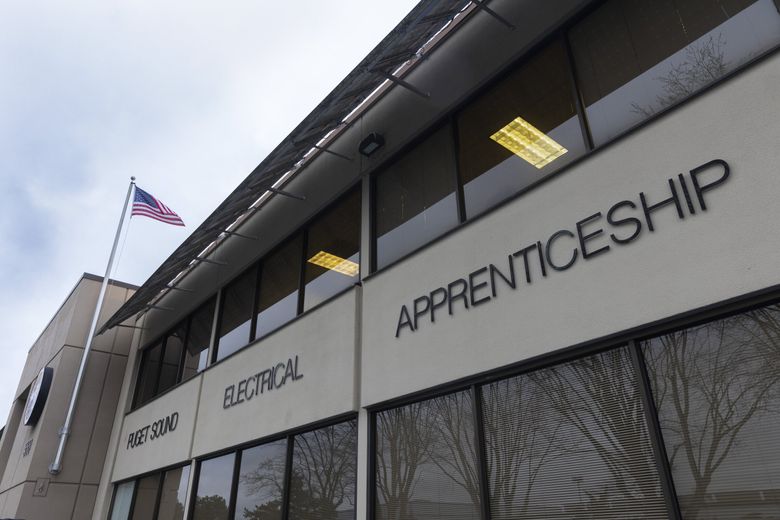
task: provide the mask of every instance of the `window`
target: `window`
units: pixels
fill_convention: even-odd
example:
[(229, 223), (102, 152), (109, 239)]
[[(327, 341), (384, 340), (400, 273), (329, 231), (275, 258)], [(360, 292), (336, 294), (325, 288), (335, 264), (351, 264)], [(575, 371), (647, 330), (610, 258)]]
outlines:
[(189, 327), (185, 352), (185, 357), (182, 381), (185, 381), (204, 369), (207, 365), (208, 351), (211, 340), (212, 328), (214, 321), (216, 298), (212, 297), (209, 301), (198, 309), (191, 317)]
[(310, 309), (359, 281), (360, 254), (361, 206), (360, 190), (355, 189), (333, 207), (317, 219), (308, 229), (305, 271), (304, 310)]
[(159, 377), (161, 354), (162, 356), (162, 342), (158, 342), (151, 347), (146, 349), (142, 353), (141, 363), (140, 367), (135, 399), (135, 405), (140, 406), (156, 395), (158, 377)]
[(173, 469), (165, 472), (158, 510), (157, 520), (184, 520), (184, 516), (188, 483), (189, 483), (190, 466)]
[(142, 354), (134, 405), (136, 407), (183, 381), (187, 380), (205, 368), (215, 307), (215, 298), (212, 298), (152, 346), (144, 350)]
[(223, 456), (205, 460), (200, 462), (198, 479), (193, 508), (192, 520), (228, 520), (229, 516), (231, 485), (236, 454), (232, 453)]
[(151, 519), (162, 520), (184, 520), (184, 516), (186, 497), (189, 480), (190, 466), (183, 466), (162, 472), (155, 473), (141, 478), (121, 483), (116, 486), (110, 516), (110, 520), (147, 520)]
[(283, 439), (241, 451), (241, 461), (236, 502), (236, 513), (233, 518), (241, 519), (245, 518), (252, 519), (256, 518), (266, 520), (281, 520), (287, 447), (287, 439)]
[[(249, 519), (280, 520), (285, 517), (294, 520), (348, 520), (355, 515), (357, 425), (355, 419), (345, 422), (294, 435), (200, 462), (199, 476), (195, 486), (195, 502), (192, 520), (232, 520)], [(237, 462), (239, 471), (233, 471)]]
[(780, 453), (778, 446), (780, 391), (780, 306), (772, 305), (735, 316), (650, 339), (642, 344), (667, 454), (684, 519), (780, 518)]
[(160, 378), (156, 394), (161, 393), (173, 386), (179, 381), (179, 371), (184, 351), (184, 344), (186, 339), (187, 325), (186, 320), (168, 334), (165, 339), (162, 364), (160, 370)]
[(455, 170), (452, 127), (444, 126), (385, 170), (375, 177), (375, 211), (376, 267), (381, 268), (445, 232), (458, 224)]
[(248, 344), (251, 339), (251, 327), (257, 283), (257, 266), (249, 269), (222, 290), (222, 298), (216, 349), (216, 361), (224, 358)]
[(470, 392), (460, 392), (377, 413), (376, 421), (376, 518), (383, 520), (409, 520), (417, 518), (444, 519), (480, 519), (480, 490), (475, 449), (473, 405)]
[(111, 511), (110, 520), (128, 520), (132, 503), (135, 486), (135, 481), (129, 481), (116, 486)]
[(357, 425), (355, 421), (349, 421), (294, 436), (290, 491), (289, 516), (290, 520), (322, 520), (355, 518), (356, 470), (356, 437)]
[(483, 413), (491, 511), (494, 519), (535, 518), (664, 519), (668, 518), (633, 368), (626, 348), (620, 348), (546, 369), (489, 384), (483, 388)]
[(499, 83), (480, 96), (458, 115), (459, 169), (464, 195), (466, 214), (470, 218), (494, 206), (499, 202), (582, 155), (586, 150), (574, 96), (565, 47), (560, 38), (537, 52)]
[(302, 236), (299, 234), (291, 238), (278, 249), (265, 257), (261, 263), (260, 295), (256, 320), (255, 338), (259, 338), (294, 318), (298, 313), (298, 294), (302, 257)]
[(682, 0), (674, 1), (632, 0), (610, 0), (571, 30), (570, 37), (590, 129), (595, 145), (602, 144), (636, 124), (662, 110), (677, 103), (780, 42), (780, 14), (772, 0)]
[(133, 511), (132, 520), (147, 520), (153, 517), (156, 506), (157, 494), (160, 483), (160, 474), (155, 474), (137, 480), (135, 497), (133, 503)]

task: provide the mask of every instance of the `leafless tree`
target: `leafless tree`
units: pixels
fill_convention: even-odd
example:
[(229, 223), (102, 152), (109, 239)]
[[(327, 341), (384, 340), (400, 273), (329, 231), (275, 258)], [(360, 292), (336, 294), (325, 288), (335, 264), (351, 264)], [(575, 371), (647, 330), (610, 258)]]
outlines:
[(545, 403), (537, 385), (527, 376), (518, 376), (493, 383), (483, 388), (483, 409), (488, 471), (491, 488), (491, 503), (496, 510), (510, 512), (518, 518), (523, 518), (528, 514), (535, 486), (542, 470), (550, 461), (563, 455), (566, 451), (559, 436), (560, 422), (545, 420), (544, 413)]
[(376, 460), (376, 489), (378, 501), (381, 506), (377, 508), (378, 516), (384, 520), (411, 519), (409, 505), (419, 476), (418, 471), (423, 465), (430, 462), (430, 455), (435, 433), (433, 423), (434, 417), (427, 402), (421, 402), (385, 411), (377, 415), (376, 428), (377, 441)]
[(724, 58), (724, 49), (726, 42), (722, 35), (718, 34), (717, 38), (711, 35), (706, 39), (698, 43), (690, 45), (685, 49), (685, 59), (672, 65), (666, 75), (654, 78), (662, 84), (663, 94), (657, 96), (655, 105), (642, 106), (637, 103), (632, 103), (632, 111), (645, 117), (649, 117), (661, 109), (668, 107), (689, 96), (727, 73), (728, 65)]
[(687, 469), (693, 481), (693, 491), (682, 499), (687, 518), (698, 519), (706, 493), (716, 474), (740, 441), (740, 432), (756, 416), (770, 411), (774, 400), (769, 398), (779, 385), (778, 354), (780, 350), (780, 333), (776, 308), (753, 312), (662, 336), (647, 343), (644, 352), (653, 382), (654, 394), (665, 437), (670, 462), (677, 471)]

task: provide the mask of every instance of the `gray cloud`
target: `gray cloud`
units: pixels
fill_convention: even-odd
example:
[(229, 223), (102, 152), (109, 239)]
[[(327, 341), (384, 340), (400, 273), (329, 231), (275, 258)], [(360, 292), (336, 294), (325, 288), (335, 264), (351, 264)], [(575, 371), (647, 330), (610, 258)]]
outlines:
[(182, 229), (139, 218), (132, 222), (114, 277), (139, 285), (212, 210), (381, 39), (413, 6), (415, 1), (371, 2), (362, 1), (273, 3), (244, 1), (222, 2), (90, 1), (21, 0), (4, 4), (0, 24), (0, 154), (0, 179), (4, 188), (0, 222), (0, 282), (0, 322), (4, 363), (0, 364), (0, 425), (6, 417), (27, 351), (84, 270), (102, 275), (130, 176), (180, 214), (189, 227)]

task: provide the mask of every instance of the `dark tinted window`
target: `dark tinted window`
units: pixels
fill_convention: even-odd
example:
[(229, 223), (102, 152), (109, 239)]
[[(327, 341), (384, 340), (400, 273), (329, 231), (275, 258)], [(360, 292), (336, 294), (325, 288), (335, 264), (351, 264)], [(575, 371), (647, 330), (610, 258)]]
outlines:
[(305, 276), (304, 311), (326, 300), (337, 293), (357, 283), (359, 279), (361, 212), (361, 199), (359, 190), (353, 190), (349, 195), (323, 214), (309, 227), (306, 257)]
[(198, 478), (192, 517), (193, 520), (228, 520), (231, 484), (233, 479), (233, 471), (235, 459), (235, 452), (219, 457), (205, 460), (200, 463)]
[(136, 393), (136, 405), (141, 405), (156, 395), (156, 387), (159, 374), (162, 351), (162, 343), (158, 343), (143, 351), (139, 375), (138, 386)]
[(458, 222), (456, 197), (455, 166), (452, 130), (450, 126), (444, 126), (389, 167), (375, 178), (376, 204), (375, 222), (377, 262), (377, 268), (381, 268), (454, 227)]
[(185, 467), (173, 469), (165, 472), (164, 476), (163, 485), (158, 512), (157, 520), (183, 520), (190, 469), (190, 465)]
[(250, 341), (251, 325), (257, 281), (257, 269), (254, 267), (249, 269), (230, 284), (223, 289), (217, 344), (217, 354), (216, 359), (220, 360), (244, 346)]
[(596, 144), (605, 142), (633, 125), (667, 107), (675, 104), (780, 42), (780, 15), (773, 0), (611, 0), (573, 28), (570, 34), (579, 79), (592, 135)]
[(409, 520), (417, 518), (446, 519), (480, 519), (479, 484), (474, 436), (474, 421), (471, 395), (466, 391), (445, 396), (378, 413), (376, 419), (376, 519), (389, 520)]
[(301, 520), (352, 519), (355, 514), (357, 421), (350, 421), (294, 436), (292, 469), (290, 492), (289, 518), (293, 520)]
[(236, 502), (235, 519), (252, 519), (275, 520), (281, 519), (287, 446), (287, 441), (283, 439), (242, 451), (240, 472)]
[(138, 480), (133, 509), (132, 520), (147, 520), (153, 518), (156, 505), (157, 496), (160, 482), (160, 474), (155, 474)]
[(773, 305), (768, 307), (655, 338), (642, 345), (680, 505), (685, 519), (780, 519), (780, 451), (777, 446), (780, 427), (780, 335), (780, 307)]
[(568, 163), (585, 152), (585, 144), (578, 115), (564, 46), (561, 41), (555, 41), (523, 63), (506, 78), (480, 96), (458, 115), (459, 155), (459, 171), (463, 185), (467, 217), (471, 217), (495, 205), (502, 200)]
[(185, 321), (165, 337), (163, 361), (160, 371), (160, 378), (157, 392), (158, 394), (173, 386), (178, 382), (179, 370), (182, 358), (187, 329)]
[(206, 367), (209, 347), (214, 319), (215, 302), (215, 298), (212, 298), (192, 315), (190, 322), (189, 331), (187, 339), (186, 350), (184, 365), (183, 380), (188, 379)]
[(547, 369), (488, 384), (483, 389), (483, 413), (492, 515), (494, 519), (537, 518), (660, 519), (668, 518), (635, 376), (627, 349), (621, 348)]
[(264, 258), (261, 264), (261, 274), (259, 304), (255, 337), (259, 338), (289, 321), (297, 315), (298, 305), (298, 288), (302, 258), (302, 239), (300, 235), (296, 235), (278, 249)]

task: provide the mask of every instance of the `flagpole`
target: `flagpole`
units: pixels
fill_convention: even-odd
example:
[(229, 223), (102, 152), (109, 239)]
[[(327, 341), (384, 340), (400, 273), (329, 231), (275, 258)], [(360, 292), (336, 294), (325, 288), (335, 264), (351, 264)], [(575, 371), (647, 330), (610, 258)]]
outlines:
[(62, 460), (66, 443), (68, 438), (77, 400), (82, 383), (98, 320), (108, 283), (127, 208), (135, 183), (135, 177), (131, 177), (129, 186), (114, 240), (105, 274), (101, 286), (87, 338), (81, 361), (75, 382), (64, 424), (59, 433), (59, 442), (55, 458), (49, 468), (49, 473), (53, 475), (60, 474), (62, 467)]

